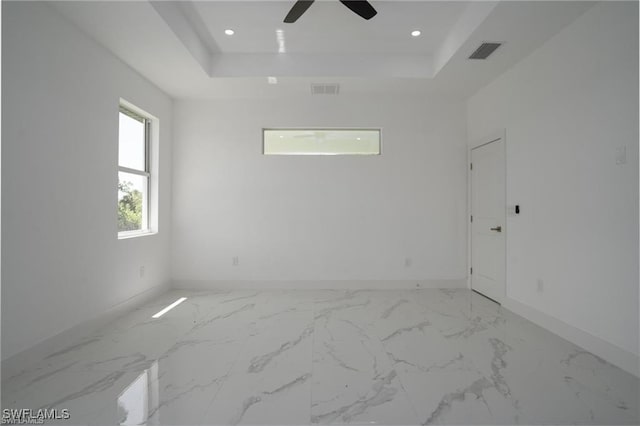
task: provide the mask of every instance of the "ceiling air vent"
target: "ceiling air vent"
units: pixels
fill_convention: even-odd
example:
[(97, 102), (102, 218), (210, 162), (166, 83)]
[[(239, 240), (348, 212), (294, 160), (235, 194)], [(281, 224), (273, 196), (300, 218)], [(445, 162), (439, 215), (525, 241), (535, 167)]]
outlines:
[(339, 92), (339, 83), (311, 83), (311, 91), (312, 95), (337, 95)]
[(484, 60), (493, 53), (496, 49), (502, 45), (502, 43), (488, 42), (484, 42), (470, 55), (469, 59), (480, 59)]

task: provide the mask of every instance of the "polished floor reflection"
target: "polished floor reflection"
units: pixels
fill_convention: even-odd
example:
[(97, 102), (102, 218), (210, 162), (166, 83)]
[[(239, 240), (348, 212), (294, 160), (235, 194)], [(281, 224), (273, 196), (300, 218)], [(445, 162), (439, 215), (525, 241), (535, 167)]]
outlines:
[[(635, 377), (468, 290), (346, 291), (271, 291), (218, 292), (172, 291), (68, 346), (57, 349), (2, 381), (2, 408), (69, 409), (69, 420), (59, 419), (52, 423), (83, 424), (379, 424), (396, 425), (449, 424), (638, 424), (639, 381)], [(188, 298), (158, 318), (151, 316), (182, 297)]]

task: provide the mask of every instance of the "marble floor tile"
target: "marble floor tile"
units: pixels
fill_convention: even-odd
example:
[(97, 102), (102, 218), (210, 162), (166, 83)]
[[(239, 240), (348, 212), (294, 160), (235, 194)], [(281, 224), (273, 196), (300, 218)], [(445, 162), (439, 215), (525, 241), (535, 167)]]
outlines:
[(363, 324), (354, 323), (352, 320), (319, 315), (315, 321), (315, 332), (313, 358), (313, 373), (311, 408), (311, 422), (322, 424), (370, 423), (393, 424), (416, 424), (417, 418), (397, 375), (379, 338), (368, 331)]
[(113, 406), (111, 421), (116, 424), (120, 423), (117, 401), (120, 394), (140, 375), (137, 373), (120, 371), (110, 372), (95, 371), (89, 372), (67, 371), (49, 377), (32, 386), (15, 393), (7, 394), (3, 388), (2, 397), (2, 409), (15, 409), (28, 408), (33, 410), (48, 409), (68, 409), (70, 415), (69, 424), (92, 424), (94, 419), (108, 408)]
[[(403, 324), (396, 322), (395, 331), (384, 330), (388, 324), (380, 324), (383, 345), (418, 415), (419, 424), (458, 424), (460, 418), (474, 418), (473, 412), (478, 409), (473, 405), (475, 396), (489, 384), (466, 356), (442, 336), (431, 322), (422, 320), (418, 322), (419, 318), (413, 318)], [(467, 393), (472, 394), (474, 397), (467, 397)]]
[(309, 422), (310, 415), (311, 383), (311, 364), (313, 329), (311, 310), (310, 312), (283, 315), (259, 333), (249, 337), (244, 348), (238, 356), (222, 387), (204, 416), (202, 424), (228, 425), (243, 424), (304, 424)]
[[(430, 424), (491, 425), (639, 424), (639, 379), (469, 290), (332, 290), (310, 291), (283, 290), (201, 291), (172, 290), (73, 342), (50, 342), (50, 348), (41, 358), (29, 357), (13, 373), (2, 378), (2, 407), (8, 409), (69, 409), (70, 418), (46, 421), (53, 424), (241, 425), (246, 424), (355, 424), (422, 425)], [(158, 319), (151, 316), (182, 296), (188, 299)]]
[(158, 361), (157, 374), (154, 378), (158, 396), (157, 403), (149, 408), (147, 424), (197, 424), (202, 421), (206, 410), (211, 404), (215, 396), (226, 380), (246, 341), (191, 340), (187, 339), (176, 342)]

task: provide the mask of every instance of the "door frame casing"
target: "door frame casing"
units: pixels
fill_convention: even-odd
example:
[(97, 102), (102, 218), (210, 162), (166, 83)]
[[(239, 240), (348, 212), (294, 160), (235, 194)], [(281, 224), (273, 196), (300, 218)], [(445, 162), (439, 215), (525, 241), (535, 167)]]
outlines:
[(472, 263), (472, 225), (471, 221), (472, 209), (472, 175), (471, 171), (472, 157), (472, 150), (499, 140), (503, 140), (504, 162), (503, 172), (504, 176), (505, 205), (504, 208), (504, 222), (503, 226), (504, 230), (504, 290), (501, 299), (496, 301), (502, 305), (507, 296), (507, 264), (508, 250), (507, 237), (508, 227), (506, 226), (507, 212), (507, 187), (508, 183), (507, 178), (507, 149), (506, 130), (505, 128), (492, 132), (482, 138), (474, 141), (470, 141), (467, 152), (467, 288), (472, 291), (472, 276), (471, 271)]

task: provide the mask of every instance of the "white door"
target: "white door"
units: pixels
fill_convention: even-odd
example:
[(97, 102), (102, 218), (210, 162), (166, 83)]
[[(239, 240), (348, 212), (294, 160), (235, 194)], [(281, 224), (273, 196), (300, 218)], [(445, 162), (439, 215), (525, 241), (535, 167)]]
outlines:
[(498, 139), (475, 148), (471, 152), (471, 248), (471, 288), (501, 304), (505, 293), (505, 166), (504, 139)]

